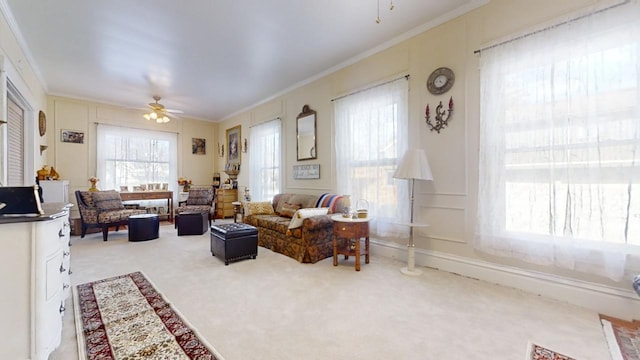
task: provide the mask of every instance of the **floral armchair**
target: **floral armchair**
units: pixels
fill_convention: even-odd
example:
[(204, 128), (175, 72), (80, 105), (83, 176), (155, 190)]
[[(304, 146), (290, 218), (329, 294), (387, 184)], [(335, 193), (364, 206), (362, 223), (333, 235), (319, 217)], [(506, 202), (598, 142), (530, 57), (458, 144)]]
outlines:
[[(177, 217), (182, 213), (187, 212), (201, 212), (209, 214), (208, 218), (209, 220), (209, 226), (211, 226), (212, 216), (214, 205), (214, 190), (213, 186), (192, 186), (189, 190), (189, 195), (185, 204), (183, 204), (174, 210)], [(176, 220), (175, 224), (177, 224)]]
[(98, 191), (94, 192), (86, 191), (76, 191), (75, 193), (81, 219), (81, 239), (85, 236), (88, 228), (101, 228), (103, 235), (103, 241), (107, 241), (108, 233), (110, 227), (115, 227), (117, 232), (120, 226), (127, 225), (129, 216), (133, 215), (146, 213), (146, 210), (132, 209), (125, 209), (119, 193), (113, 190), (107, 191)]

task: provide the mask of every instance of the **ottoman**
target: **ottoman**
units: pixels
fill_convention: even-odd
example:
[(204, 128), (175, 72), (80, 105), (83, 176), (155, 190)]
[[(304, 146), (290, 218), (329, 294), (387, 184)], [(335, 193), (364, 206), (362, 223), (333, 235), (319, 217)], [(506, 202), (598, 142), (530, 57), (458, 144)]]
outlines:
[(175, 219), (178, 232), (178, 236), (187, 235), (201, 235), (208, 231), (208, 221), (209, 214), (202, 212), (182, 212)]
[(156, 214), (138, 214), (129, 216), (128, 221), (128, 240), (133, 242), (138, 241), (143, 241), (155, 239), (159, 238), (159, 216)]
[(257, 229), (250, 225), (242, 223), (230, 223), (211, 226), (211, 250), (212, 256), (216, 256), (224, 260), (226, 266), (231, 261), (247, 258), (256, 259), (258, 248)]

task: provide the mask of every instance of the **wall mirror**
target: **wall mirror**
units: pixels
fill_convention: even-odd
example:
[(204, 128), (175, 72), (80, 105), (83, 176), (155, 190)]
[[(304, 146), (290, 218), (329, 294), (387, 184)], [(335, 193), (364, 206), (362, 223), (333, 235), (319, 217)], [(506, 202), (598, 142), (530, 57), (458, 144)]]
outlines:
[(308, 105), (304, 105), (301, 113), (297, 117), (296, 129), (297, 131), (297, 161), (304, 160), (315, 159), (317, 158), (316, 151), (316, 111), (311, 110)]

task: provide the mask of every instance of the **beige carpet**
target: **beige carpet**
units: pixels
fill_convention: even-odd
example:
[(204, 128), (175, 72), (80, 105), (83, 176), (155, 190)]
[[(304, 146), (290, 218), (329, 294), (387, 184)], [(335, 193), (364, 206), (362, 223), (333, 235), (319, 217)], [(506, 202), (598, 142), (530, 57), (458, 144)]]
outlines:
[[(422, 277), (407, 277), (398, 270), (406, 264), (373, 254), (369, 265), (363, 264), (361, 272), (354, 272), (353, 259), (334, 267), (330, 258), (314, 264), (301, 264), (294, 260), (260, 247), (257, 260), (245, 260), (225, 266), (224, 262), (210, 255), (209, 235), (177, 237), (173, 226), (160, 226), (161, 239), (135, 243), (127, 242), (127, 231), (111, 232), (107, 243), (103, 242), (101, 234), (90, 234), (83, 239), (72, 237), (72, 280), (74, 285), (134, 271), (143, 271), (226, 360), (268, 359), (472, 359), (477, 360), (524, 359), (529, 340), (580, 360), (609, 360), (609, 353), (597, 313), (581, 308), (516, 290), (426, 268)], [(62, 346), (51, 355), (51, 360), (77, 360), (77, 352), (73, 311), (66, 311)], [(73, 306), (70, 298), (66, 304), (68, 310)]]

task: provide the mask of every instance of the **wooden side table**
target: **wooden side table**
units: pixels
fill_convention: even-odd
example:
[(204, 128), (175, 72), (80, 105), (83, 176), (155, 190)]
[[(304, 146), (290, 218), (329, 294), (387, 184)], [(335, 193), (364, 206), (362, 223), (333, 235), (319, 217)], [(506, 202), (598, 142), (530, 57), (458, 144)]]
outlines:
[[(369, 264), (370, 259), (369, 255), (369, 218), (358, 218), (354, 219), (350, 217), (348, 218), (343, 217), (341, 213), (331, 216), (333, 223), (333, 265), (338, 266), (338, 254), (344, 255), (346, 260), (350, 256), (355, 256), (355, 270), (360, 272), (360, 259), (361, 255), (365, 255), (365, 263)], [(349, 240), (346, 247), (338, 246), (338, 238), (344, 238)], [(364, 238), (364, 250), (361, 245), (362, 238)]]
[(232, 203), (233, 207), (233, 211), (234, 223), (237, 223), (238, 221), (238, 215), (240, 218), (240, 222), (243, 222), (242, 203), (239, 201), (235, 201), (233, 202)]

